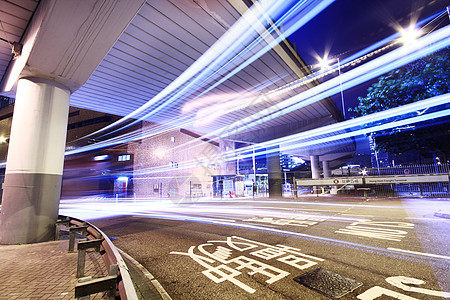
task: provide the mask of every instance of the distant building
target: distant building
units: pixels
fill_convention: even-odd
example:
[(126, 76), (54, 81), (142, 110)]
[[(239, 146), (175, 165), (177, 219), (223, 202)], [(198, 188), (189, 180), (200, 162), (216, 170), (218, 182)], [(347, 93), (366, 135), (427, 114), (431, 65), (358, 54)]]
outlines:
[[(213, 196), (213, 176), (232, 174), (236, 173), (235, 160), (227, 161), (223, 154), (234, 150), (234, 143), (222, 140), (210, 140), (200, 137), (200, 135), (185, 129), (178, 128), (171, 131), (144, 138), (139, 142), (129, 144), (129, 150), (134, 156), (133, 186), (137, 197), (147, 197), (170, 198), (174, 199)], [(152, 128), (155, 124), (145, 122), (142, 127), (143, 132), (147, 131)]]

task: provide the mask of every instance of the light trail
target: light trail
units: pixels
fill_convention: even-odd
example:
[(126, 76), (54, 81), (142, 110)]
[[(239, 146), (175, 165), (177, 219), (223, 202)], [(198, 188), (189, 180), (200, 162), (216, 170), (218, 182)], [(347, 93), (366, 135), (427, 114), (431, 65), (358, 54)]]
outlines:
[[(224, 138), (239, 133), (288, 113), (306, 106), (335, 94), (340, 91), (340, 80), (342, 80), (342, 88), (345, 90), (352, 87), (418, 59), (443, 48), (450, 44), (450, 25), (444, 28), (418, 40), (414, 47), (397, 49), (374, 60), (352, 70), (342, 75), (342, 78), (335, 78), (316, 86), (293, 97), (261, 111), (254, 115), (245, 118), (227, 126), (225, 130), (221, 129), (217, 130), (205, 135), (204, 137), (209, 137), (213, 140), (215, 135)], [(293, 87), (288, 88), (293, 90)]]
[[(180, 91), (153, 110), (140, 118), (142, 120), (148, 119), (152, 115), (172, 104), (174, 100), (180, 101), (179, 98), (187, 97), (193, 94), (197, 90), (205, 85), (209, 81), (215, 79), (211, 76), (218, 74), (220, 70), (225, 68), (225, 66), (237, 59), (241, 59), (247, 53), (266, 38), (268, 38), (274, 30), (272, 25), (269, 29), (264, 29), (263, 35), (259, 35), (257, 39), (250, 43), (250, 46), (245, 47), (243, 51), (235, 55), (230, 59), (227, 55), (242, 46), (239, 42), (244, 40), (244, 44), (250, 42), (247, 38), (251, 38), (251, 30), (246, 31), (244, 35), (241, 34), (237, 42), (235, 33), (231, 33), (231, 39), (225, 38), (226, 43), (231, 42), (233, 43), (213, 62), (206, 69), (196, 76), (195, 81), (190, 83)], [(297, 30), (314, 17), (333, 2), (335, 0), (324, 0), (320, 1), (314, 0), (306, 0), (298, 3), (282, 17), (283, 20), (287, 19), (293, 15), (297, 16), (298, 20), (293, 27)], [(284, 40), (283, 36), (278, 38), (249, 58), (244, 59), (244, 63), (230, 72), (217, 82), (190, 101), (197, 99), (213, 89), (233, 76)], [(261, 3), (257, 3), (248, 10), (252, 13), (242, 15), (244, 20), (253, 27), (253, 24), (258, 24), (265, 14), (270, 14), (280, 7), (272, 4), (267, 5), (267, 2), (262, 1)], [(208, 76), (208, 72), (218, 66), (220, 69)], [(294, 32), (292, 29), (283, 35), (287, 36)], [(254, 16), (254, 10), (259, 12)], [(276, 3), (283, 3), (280, 0)], [(187, 95), (184, 94), (187, 90)]]
[[(343, 85), (346, 89), (384, 73), (429, 54), (442, 48), (449, 44), (449, 26), (432, 33), (425, 37), (421, 38), (415, 46), (407, 51), (403, 48), (397, 49), (374, 60), (352, 70), (342, 75)], [(265, 110), (234, 123), (227, 127), (228, 132), (221, 132), (223, 137), (238, 133), (282, 115), (298, 109), (336, 93), (340, 89), (337, 77), (319, 85), (310, 89)], [(139, 138), (136, 134), (134, 136), (127, 138), (118, 137), (108, 141), (95, 144), (88, 147), (67, 152), (66, 155), (110, 146), (116, 144), (131, 141)], [(221, 130), (218, 130), (204, 136), (213, 136), (219, 134)], [(278, 113), (272, 114), (274, 109), (278, 109)], [(187, 147), (186, 143), (183, 147)]]
[(399, 121), (396, 121), (381, 125), (375, 126), (369, 128), (363, 129), (348, 133), (344, 133), (324, 138), (316, 139), (314, 141), (302, 142), (301, 146), (294, 144), (283, 148), (287, 150), (292, 149), (299, 149), (313, 145), (316, 145), (329, 142), (336, 142), (336, 140), (343, 139), (360, 135), (369, 134), (367, 133), (375, 132), (407, 125), (411, 123), (416, 123), (448, 116), (450, 115), (450, 109), (448, 109), (433, 113), (431, 113), (426, 115), (418, 116)]
[[(376, 53), (369, 53), (379, 48), (401, 37), (401, 33), (398, 32), (356, 53), (352, 55), (347, 58), (344, 58), (341, 62), (342, 65), (345, 65), (349, 63), (355, 63), (359, 59), (360, 59), (368, 54), (371, 56)], [(421, 26), (425, 24), (422, 29), (428, 26), (429, 22), (434, 19), (443, 15), (447, 10), (443, 10), (421, 21), (416, 24), (417, 26)], [(331, 67), (335, 69), (338, 68), (337, 63)]]
[[(322, 127), (277, 139), (262, 143), (257, 144), (257, 148), (269, 148), (280, 144), (294, 142), (304, 141), (307, 139), (319, 137), (323, 135), (332, 134), (336, 140), (340, 139), (340, 134), (335, 135), (336, 132), (351, 130), (356, 127), (361, 126), (366, 127), (360, 130), (373, 129), (377, 122), (412, 113), (425, 109), (450, 103), (450, 93), (448, 93), (402, 106), (379, 112), (369, 115)], [(358, 131), (355, 131), (343, 133), (348, 137), (352, 137), (365, 133), (354, 133)], [(391, 122), (383, 125), (387, 129), (396, 127), (397, 125)], [(241, 148), (242, 151), (248, 151), (253, 150), (251, 146), (247, 147)], [(434, 118), (429, 116), (421, 120), (425, 121)], [(244, 158), (252, 156), (250, 155), (243, 155)], [(412, 120), (412, 116), (410, 118), (404, 120)], [(369, 128), (368, 124), (374, 124)], [(315, 143), (311, 143), (312, 146)]]
[(205, 136), (219, 136), (223, 138), (236, 134), (296, 110), (331, 96), (340, 92), (340, 81), (342, 81), (342, 89), (346, 90), (416, 60), (450, 45), (450, 25), (441, 29), (417, 40), (417, 42), (406, 49), (404, 47), (396, 49), (359, 67), (351, 70), (341, 75), (340, 78), (333, 78), (319, 85), (309, 89), (297, 95), (261, 111), (256, 114), (235, 122), (227, 127), (227, 133), (220, 129)]
[[(411, 116), (402, 120), (390, 121), (391, 118), (418, 112), (425, 108), (430, 108), (450, 103), (450, 93), (413, 103), (357, 118), (307, 131), (262, 143), (256, 145), (256, 151), (265, 148), (271, 148), (276, 145), (286, 145), (293, 142), (292, 146), (283, 146), (283, 150), (304, 148), (330, 142), (336, 143), (340, 140), (347, 138), (363, 135), (371, 132), (395, 128), (401, 126), (425, 121), (448, 116), (450, 113), (448, 109), (431, 113), (423, 114), (419, 114), (416, 116)], [(199, 158), (188, 161), (185, 161), (180, 164), (180, 169), (189, 169), (198, 166), (203, 162), (208, 163), (208, 157), (203, 160)], [(152, 174), (172, 170), (169, 166), (162, 167), (155, 167), (151, 169), (140, 170), (135, 173), (138, 175)], [(220, 158), (222, 162), (236, 160), (234, 150), (223, 153)], [(258, 155), (263, 155), (277, 152), (279, 149), (268, 149)], [(252, 146), (240, 148), (241, 152), (252, 152)], [(252, 157), (252, 153), (242, 155), (243, 159)], [(378, 124), (386, 119), (390, 122), (383, 124)], [(353, 129), (362, 125), (361, 129)], [(331, 135), (332, 136), (322, 137), (322, 135)], [(337, 134), (335, 132), (344, 132)]]
[[(175, 205), (162, 205), (158, 208), (149, 210), (147, 205), (141, 204), (132, 206), (130, 203), (116, 205), (109, 203), (106, 207), (104, 203), (91, 203), (91, 205), (81, 204), (61, 204), (60, 214), (71, 216), (83, 219), (93, 219), (101, 217), (108, 217), (108, 213), (112, 217), (124, 215), (149, 218), (156, 219), (154, 218), (199, 223), (247, 229), (265, 232), (279, 235), (290, 236), (313, 241), (365, 251), (382, 255), (386, 255), (408, 260), (415, 259), (421, 261), (424, 255), (423, 253), (415, 253), (408, 251), (408, 256), (401, 255), (407, 251), (395, 248), (384, 248), (315, 235), (281, 229), (271, 226), (267, 226), (243, 223), (235, 219), (236, 215), (247, 215), (251, 216), (255, 215), (253, 209), (249, 209), (247, 213), (245, 208), (239, 207), (225, 210), (217, 209), (221, 215), (218, 217), (211, 216), (211, 209), (202, 210), (197, 207), (191, 209), (191, 212), (198, 212), (198, 216), (190, 214), (187, 207), (180, 207), (178, 211), (174, 211)], [(440, 259), (447, 259), (448, 257), (431, 254), (426, 255), (435, 261), (432, 263), (439, 263)], [(327, 205), (331, 203), (307, 203), (311, 205)], [(323, 218), (323, 215), (311, 215), (311, 218)], [(267, 209), (259, 213), (264, 213), (273, 214)], [(225, 215), (230, 214), (231, 219), (225, 219), (223, 215)], [(391, 210), (393, 206), (380, 206)], [(354, 219), (352, 218), (347, 221), (353, 223)], [(91, 214), (94, 208), (96, 215)], [(165, 206), (165, 210), (160, 210)], [(207, 214), (207, 216), (202, 216), (202, 214)], [(369, 206), (371, 209), (375, 206)], [(151, 207), (155, 207), (153, 203)], [(283, 204), (283, 201), (278, 202)], [(290, 201), (289, 204), (294, 204)]]
[[(269, 148), (275, 145), (304, 141), (311, 145), (317, 145), (324, 142), (333, 142), (337, 140), (356, 136), (374, 131), (378, 128), (388, 129), (414, 122), (426, 121), (437, 117), (446, 116), (446, 112), (436, 112), (432, 114), (424, 114), (414, 117), (410, 117), (401, 121), (391, 122), (383, 125), (375, 124), (384, 120), (416, 112), (425, 109), (450, 103), (450, 94), (445, 94), (439, 96), (383, 111), (369, 115), (326, 126), (307, 131), (262, 143), (256, 145), (256, 150), (263, 148)], [(187, 169), (198, 165), (202, 160), (197, 159), (182, 163), (181, 169)], [(235, 159), (235, 151), (224, 152), (221, 157), (222, 161), (229, 161)], [(97, 149), (103, 147), (107, 147), (115, 144), (115, 141), (109, 140), (105, 142), (100, 142), (90, 147)], [(122, 136), (117, 138), (121, 143), (134, 140), (137, 138), (133, 136), (126, 140)], [(171, 170), (167, 165), (164, 169), (159, 169), (155, 167), (153, 173)], [(252, 150), (252, 146), (241, 148), (240, 151), (245, 152)], [(320, 139), (319, 136), (333, 134), (333, 136), (325, 139)], [(77, 150), (67, 151), (66, 156), (75, 153), (81, 150)], [(267, 150), (259, 155), (267, 154), (278, 150)], [(359, 126), (366, 126), (366, 128), (354, 130), (352, 129)], [(242, 158), (247, 158), (252, 156), (252, 154), (244, 154)], [(351, 130), (351, 132), (336, 134), (337, 132)], [(305, 139), (317, 138), (315, 141), (305, 141)], [(137, 174), (145, 174), (145, 172), (138, 172)], [(367, 124), (373, 124), (369, 128)], [(181, 146), (186, 147), (186, 143)], [(81, 151), (86, 151), (86, 148)]]
[[(342, 68), (359, 63), (363, 60), (375, 54), (393, 46), (399, 42), (396, 42), (385, 47), (381, 49), (375, 50), (375, 48), (393, 40), (399, 37), (401, 34), (397, 33), (367, 48), (348, 58), (343, 60), (342, 64)], [(284, 88), (277, 89), (274, 91), (278, 91), (281, 89), (281, 92), (285, 92), (318, 79), (328, 74), (335, 72), (337, 64), (334, 69), (327, 72), (319, 72), (306, 77), (302, 79), (299, 79), (300, 83), (296, 84), (293, 83), (289, 84)], [(442, 11), (420, 22), (418, 25), (420, 25), (427, 22), (431, 19), (433, 19), (438, 16), (442, 15)], [(269, 96), (272, 92), (267, 93)], [(244, 108), (240, 107), (235, 110)], [(368, 53), (373, 50), (375, 52)], [(222, 81), (227, 78), (226, 76)], [(286, 89), (287, 86), (290, 89)], [(231, 111), (227, 111), (228, 114)], [(248, 60), (246, 63), (250, 62)]]
[[(324, 9), (335, 1), (326, 0), (316, 4), (315, 6), (311, 5), (302, 11), (303, 12), (296, 12), (297, 20), (294, 24), (286, 26), (287, 30), (283, 34), (278, 36), (273, 40), (266, 46), (251, 57), (245, 60), (242, 64), (235, 68), (224, 77), (201, 93), (200, 96), (208, 92), (217, 87), (248, 66), (259, 58), (277, 45), (283, 40), (299, 29), (317, 15)], [(282, 19), (286, 21), (288, 18), (287, 16)], [(267, 37), (268, 33), (264, 36)]]
[[(230, 60), (231, 55), (244, 45), (248, 44), (252, 39), (250, 39), (254, 33), (252, 29), (254, 18), (261, 20), (266, 13), (270, 15), (277, 15), (279, 11), (284, 10), (289, 2), (285, 1), (264, 0), (259, 2), (259, 5), (253, 5), (239, 18), (237, 22), (198, 59), (185, 71), (165, 88), (157, 95), (141, 107), (117, 121), (97, 131), (86, 136), (88, 137), (113, 128), (123, 123), (129, 119), (137, 117), (146, 110), (155, 105), (159, 105), (151, 112), (138, 118), (145, 119), (161, 110), (170, 104), (175, 100), (181, 99), (184, 92), (188, 91), (192, 94), (194, 87), (198, 88), (204, 85), (204, 81), (208, 79), (212, 70), (223, 65)], [(311, 19), (317, 14), (323, 9), (335, 0), (316, 1), (318, 0), (304, 0), (297, 8), (297, 14), (300, 7), (308, 11), (307, 15), (308, 19), (303, 21), (305, 23)], [(292, 15), (292, 10), (288, 12)], [(170, 99), (166, 99), (169, 95)], [(180, 87), (182, 89), (177, 91)], [(173, 92), (174, 95), (170, 96)]]

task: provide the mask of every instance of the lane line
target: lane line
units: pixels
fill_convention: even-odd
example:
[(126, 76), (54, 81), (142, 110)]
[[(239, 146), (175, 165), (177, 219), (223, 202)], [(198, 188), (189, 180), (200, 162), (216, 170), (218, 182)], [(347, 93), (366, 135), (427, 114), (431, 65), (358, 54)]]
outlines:
[(448, 256), (439, 255), (435, 254), (426, 253), (413, 251), (401, 249), (395, 248), (386, 248), (389, 250), (397, 251), (402, 252), (414, 254), (425, 256), (440, 258), (441, 258), (445, 259), (450, 260), (450, 257)]

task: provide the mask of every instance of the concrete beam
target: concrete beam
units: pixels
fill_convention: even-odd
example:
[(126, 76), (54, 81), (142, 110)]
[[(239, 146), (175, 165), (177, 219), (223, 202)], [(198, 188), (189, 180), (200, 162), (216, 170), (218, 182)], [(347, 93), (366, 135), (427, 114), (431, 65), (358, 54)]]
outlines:
[(69, 89), (72, 93), (84, 84), (94, 71), (145, 2), (145, 0), (88, 0), (84, 1), (74, 0), (41, 0), (37, 9), (21, 41), (23, 45), (22, 53), (9, 67), (6, 75), (0, 85), (0, 92), (8, 92), (15, 91), (18, 79), (25, 77), (34, 77), (46, 79), (61, 84)]

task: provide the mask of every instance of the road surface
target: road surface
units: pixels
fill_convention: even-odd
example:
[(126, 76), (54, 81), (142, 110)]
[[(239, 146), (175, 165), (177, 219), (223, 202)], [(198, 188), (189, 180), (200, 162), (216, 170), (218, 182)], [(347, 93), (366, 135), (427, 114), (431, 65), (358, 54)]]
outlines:
[(62, 202), (60, 213), (88, 220), (114, 239), (115, 245), (133, 257), (148, 269), (159, 281), (173, 299), (406, 299), (450, 299), (450, 219), (435, 217), (434, 212), (450, 208), (448, 199), (351, 199), (319, 197), (315, 198), (269, 200), (265, 199), (235, 199), (203, 200), (192, 203), (164, 200), (137, 199), (113, 201), (106, 199), (93, 199)]

